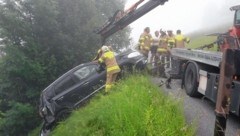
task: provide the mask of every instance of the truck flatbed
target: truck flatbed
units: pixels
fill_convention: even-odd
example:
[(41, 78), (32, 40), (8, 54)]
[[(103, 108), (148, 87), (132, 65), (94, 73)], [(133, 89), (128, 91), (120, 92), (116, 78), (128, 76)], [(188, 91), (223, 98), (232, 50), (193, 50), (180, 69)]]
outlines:
[(220, 63), (222, 59), (222, 52), (207, 51), (203, 50), (190, 49), (174, 48), (172, 50), (171, 48), (171, 53), (173, 57), (177, 57), (183, 59), (190, 60), (198, 62), (205, 64), (212, 65), (210, 66), (220, 67)]

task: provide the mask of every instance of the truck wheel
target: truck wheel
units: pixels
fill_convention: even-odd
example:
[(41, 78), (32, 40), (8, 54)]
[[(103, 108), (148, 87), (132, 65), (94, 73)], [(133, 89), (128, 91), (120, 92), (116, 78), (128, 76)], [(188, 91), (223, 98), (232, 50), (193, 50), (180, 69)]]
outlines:
[(197, 77), (198, 72), (196, 66), (192, 63), (188, 64), (188, 65), (185, 72), (184, 79), (184, 84), (187, 95), (191, 96), (192, 97), (196, 97), (200, 95), (197, 90), (198, 86)]

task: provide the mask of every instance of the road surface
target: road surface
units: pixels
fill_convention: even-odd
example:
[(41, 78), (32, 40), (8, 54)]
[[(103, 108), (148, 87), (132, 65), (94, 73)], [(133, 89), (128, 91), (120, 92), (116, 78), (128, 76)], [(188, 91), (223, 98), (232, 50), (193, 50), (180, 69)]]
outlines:
[[(184, 103), (184, 110), (187, 121), (189, 124), (193, 124), (197, 125), (197, 136), (213, 136), (214, 134), (215, 114), (214, 115), (215, 104), (206, 98), (202, 97), (203, 98), (193, 98), (186, 95), (185, 90), (180, 88), (182, 87), (180, 85), (181, 81), (179, 80), (172, 80), (171, 87), (173, 89), (167, 89), (164, 84), (161, 88), (161, 90), (165, 92), (178, 98), (183, 99)], [(231, 114), (230, 115), (228, 119), (227, 126), (225, 134), (225, 136), (237, 136), (237, 132), (240, 128), (240, 117), (235, 116)], [(152, 81), (158, 85), (159, 85), (161, 80), (164, 81), (167, 79), (152, 77)]]

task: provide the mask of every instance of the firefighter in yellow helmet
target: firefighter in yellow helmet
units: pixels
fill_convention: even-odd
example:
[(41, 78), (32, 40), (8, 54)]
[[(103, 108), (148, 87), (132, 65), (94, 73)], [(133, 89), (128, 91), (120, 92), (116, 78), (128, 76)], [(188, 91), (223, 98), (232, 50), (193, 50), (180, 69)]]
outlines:
[(176, 48), (185, 48), (185, 43), (189, 43), (190, 41), (190, 39), (189, 38), (184, 36), (184, 35), (181, 34), (181, 30), (177, 30), (175, 38)]
[(108, 46), (102, 46), (101, 51), (102, 51), (102, 55), (98, 60), (98, 61), (100, 64), (105, 63), (106, 65), (107, 72), (106, 81), (105, 92), (108, 93), (116, 79), (118, 74), (120, 71), (120, 69), (116, 61), (115, 57), (114, 52), (111, 51)]
[(148, 54), (150, 50), (151, 44), (153, 40), (151, 35), (150, 32), (150, 28), (148, 27), (147, 26), (144, 30), (144, 31), (140, 36), (138, 45), (141, 52), (141, 53), (147, 57), (148, 57)]

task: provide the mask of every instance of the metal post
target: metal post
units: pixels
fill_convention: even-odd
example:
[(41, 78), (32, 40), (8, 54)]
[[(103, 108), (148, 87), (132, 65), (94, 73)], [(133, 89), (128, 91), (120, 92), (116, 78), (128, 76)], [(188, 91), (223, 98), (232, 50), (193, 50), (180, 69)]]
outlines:
[(234, 59), (234, 50), (232, 49), (226, 49), (223, 54), (223, 55), (220, 68), (220, 77), (219, 81), (217, 99), (216, 106), (215, 113), (216, 111), (215, 127), (214, 132), (214, 136), (225, 136), (225, 131), (226, 127), (227, 117), (229, 113), (230, 99), (230, 92), (232, 85), (233, 75), (235, 74)]

